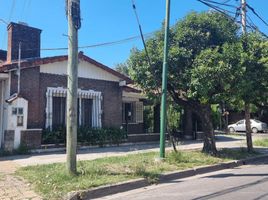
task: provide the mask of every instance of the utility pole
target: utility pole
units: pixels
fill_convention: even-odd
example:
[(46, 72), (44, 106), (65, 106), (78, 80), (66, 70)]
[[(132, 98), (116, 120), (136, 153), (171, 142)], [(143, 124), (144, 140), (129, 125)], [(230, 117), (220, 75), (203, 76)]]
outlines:
[(66, 126), (67, 138), (66, 136), (67, 142), (67, 170), (69, 174), (75, 175), (77, 172), (77, 160), (76, 156), (77, 142), (77, 105), (78, 71), (78, 30), (81, 26), (80, 15), (80, 0), (67, 0), (66, 3), (68, 23), (68, 53), (67, 82), (67, 122)]
[(162, 80), (161, 107), (161, 112), (160, 131), (160, 159), (164, 159), (165, 157), (165, 144), (166, 126), (166, 113), (167, 111), (166, 106), (167, 86), (167, 81), (168, 61), (168, 51), (169, 45), (168, 41), (169, 35), (169, 29), (170, 9), (170, 0), (166, 0), (166, 10), (165, 25), (165, 29), (164, 48), (163, 69), (162, 70)]
[[(244, 100), (245, 117), (246, 133), (247, 144), (248, 152), (249, 152), (253, 151), (253, 147), (252, 138), (251, 131), (252, 133), (250, 122), (250, 103), (247, 101), (249, 100)], [(243, 51), (247, 51), (246, 46), (247, 41), (246, 38), (247, 31), (246, 30), (246, 9), (247, 3), (246, 5), (246, 0), (241, 0), (241, 15), (242, 33), (244, 37), (243, 40)], [(247, 67), (246, 70), (247, 72)]]
[(241, 0), (241, 17), (242, 31), (243, 34), (246, 34), (246, 0)]

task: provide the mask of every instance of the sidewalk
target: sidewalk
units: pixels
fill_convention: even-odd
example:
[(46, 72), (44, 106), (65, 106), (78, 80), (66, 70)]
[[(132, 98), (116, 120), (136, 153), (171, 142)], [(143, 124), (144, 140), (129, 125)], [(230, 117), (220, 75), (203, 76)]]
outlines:
[[(77, 158), (79, 160), (91, 160), (104, 157), (125, 155), (126, 154), (140, 153), (154, 151), (159, 151), (159, 143), (151, 143), (149, 144), (133, 144), (110, 147), (98, 148), (87, 148), (78, 151)], [(28, 155), (10, 156), (1, 159), (4, 160), (8, 160), (15, 164), (16, 166), (21, 167), (42, 164), (58, 163), (66, 161), (66, 155), (64, 150), (60, 152), (35, 154)], [(219, 135), (221, 136), (216, 136), (217, 138), (216, 144), (218, 148), (224, 148), (245, 147), (246, 145), (244, 138), (246, 137), (238, 136), (225, 136)], [(184, 141), (177, 146), (178, 150), (200, 149), (203, 147), (203, 141)], [(167, 144), (167, 150), (172, 149), (170, 145)], [(0, 157), (0, 163), (2, 162)]]
[[(49, 153), (26, 155), (12, 156), (0, 158), (0, 199), (32, 199), (36, 200), (41, 198), (33, 192), (31, 190), (30, 184), (28, 184), (24, 181), (14, 176), (15, 170), (20, 167), (41, 164), (57, 163), (61, 162), (65, 162), (66, 158), (65, 152), (57, 152), (55, 153)], [(113, 156), (120, 156), (128, 154), (147, 152), (159, 150), (159, 143), (152, 143), (150, 144), (140, 144), (124, 145), (117, 147), (93, 148), (88, 148), (83, 150), (79, 150), (77, 156), (78, 160), (92, 160), (98, 158)], [(215, 137), (217, 138), (216, 143), (218, 149), (223, 148), (238, 148), (246, 146), (245, 137), (243, 136), (227, 136), (219, 135)], [(181, 143), (176, 147), (180, 150), (201, 149), (203, 145), (203, 141), (185, 141)], [(268, 138), (268, 135), (255, 135), (253, 138), (255, 139), (260, 137), (264, 137)], [(167, 145), (167, 150), (172, 148), (168, 145)]]

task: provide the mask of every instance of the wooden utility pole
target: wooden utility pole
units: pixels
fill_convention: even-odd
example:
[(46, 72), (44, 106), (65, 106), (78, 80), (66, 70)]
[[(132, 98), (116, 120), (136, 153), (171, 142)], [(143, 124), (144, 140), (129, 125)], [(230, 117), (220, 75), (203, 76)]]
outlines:
[[(247, 99), (244, 99), (245, 118), (246, 132), (247, 146), (248, 152), (252, 152), (253, 150), (252, 136), (251, 132), (252, 133), (250, 121), (250, 104)], [(242, 34), (243, 34), (245, 38), (243, 38), (243, 51), (246, 51), (246, 33), (247, 35), (246, 26), (246, 0), (241, 0), (241, 18), (242, 30)], [(247, 69), (246, 70), (247, 72)]]
[(78, 30), (81, 26), (80, 15), (80, 0), (67, 0), (66, 3), (68, 23), (68, 60), (67, 75), (68, 81), (67, 79), (68, 84), (67, 89), (67, 121), (66, 128), (67, 138), (66, 136), (67, 142), (67, 169), (69, 173), (73, 175), (77, 173), (77, 161), (76, 157), (77, 139), (77, 105), (78, 71)]

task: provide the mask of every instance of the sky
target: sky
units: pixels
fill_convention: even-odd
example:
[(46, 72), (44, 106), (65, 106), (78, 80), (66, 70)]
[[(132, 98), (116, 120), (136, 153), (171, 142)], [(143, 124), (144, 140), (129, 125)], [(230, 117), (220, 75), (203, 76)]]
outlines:
[[(38, 28), (42, 30), (41, 37), (41, 49), (68, 47), (68, 42), (66, 36), (68, 32), (67, 21), (65, 14), (65, 0), (0, 0), (0, 48), (6, 50), (7, 48), (7, 33), (6, 29), (7, 25), (1, 21), (10, 22), (25, 22), (30, 26)], [(87, 46), (109, 42), (116, 41), (135, 36), (139, 36), (139, 32), (138, 25), (133, 10), (131, 0), (80, 0), (81, 4), (81, 11), (82, 25), (79, 31), (79, 46)], [(130, 50), (134, 47), (141, 49), (143, 48), (141, 39), (137, 37), (136, 39), (130, 40), (117, 44), (80, 49), (88, 56), (112, 68), (119, 63), (125, 62), (129, 56)], [(163, 22), (165, 17), (165, 0), (134, 0), (142, 28), (144, 34), (153, 32), (161, 28)], [(190, 12), (195, 11), (199, 12), (210, 9), (196, 0), (171, 0), (171, 9), (170, 24), (171, 26)], [(255, 9), (262, 18), (268, 21), (268, 0), (247, 0), (248, 4)], [(60, 55), (66, 55), (68, 50), (51, 50), (53, 51), (41, 50), (41, 57)], [(249, 15), (262, 32), (268, 34), (268, 27), (248, 11)], [(238, 5), (237, 0), (229, 0), (229, 4)], [(213, 0), (219, 2), (224, 2), (227, 0)]]

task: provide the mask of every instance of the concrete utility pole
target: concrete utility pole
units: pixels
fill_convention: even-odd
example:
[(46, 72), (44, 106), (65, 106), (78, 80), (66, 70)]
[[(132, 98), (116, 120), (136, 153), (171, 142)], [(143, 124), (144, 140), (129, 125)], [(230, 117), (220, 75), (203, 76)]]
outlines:
[(167, 85), (167, 81), (168, 61), (168, 50), (169, 46), (168, 42), (169, 34), (169, 29), (170, 9), (170, 0), (166, 0), (166, 11), (165, 26), (165, 30), (164, 49), (163, 67), (162, 72), (162, 93), (161, 102), (161, 112), (160, 131), (160, 159), (164, 159), (165, 157), (165, 143), (166, 125), (166, 118), (167, 112), (166, 105)]
[(78, 71), (78, 30), (81, 26), (80, 15), (80, 0), (67, 0), (66, 3), (68, 23), (68, 60), (67, 75), (68, 81), (67, 79), (68, 84), (67, 89), (67, 122), (66, 126), (67, 138), (66, 136), (67, 142), (67, 169), (70, 174), (77, 174), (77, 165), (76, 167), (77, 161), (76, 155), (77, 141), (77, 105)]
[(246, 0), (241, 0), (241, 17), (242, 31), (243, 34), (246, 34)]

